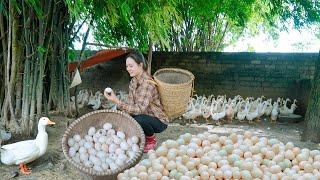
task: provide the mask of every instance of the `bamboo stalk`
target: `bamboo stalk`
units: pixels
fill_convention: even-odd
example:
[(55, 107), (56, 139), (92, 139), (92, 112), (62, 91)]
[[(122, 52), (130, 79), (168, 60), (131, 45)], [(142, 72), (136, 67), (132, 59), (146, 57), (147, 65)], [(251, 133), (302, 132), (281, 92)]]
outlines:
[[(32, 58), (33, 59), (31, 62), (31, 73), (30, 80), (31, 78), (30, 89), (30, 101), (29, 116), (28, 120), (29, 122), (29, 126), (26, 130), (26, 132), (29, 136), (30, 135), (34, 127), (35, 114), (36, 108), (36, 90), (38, 81), (37, 81), (39, 73), (39, 65), (37, 61)], [(36, 47), (38, 43), (37, 42), (38, 34), (34, 31), (32, 31), (31, 38), (30, 36), (31, 40), (32, 51), (36, 51)], [(31, 26), (33, 30), (37, 29), (38, 27), (36, 23), (36, 20), (35, 20), (31, 22)]]
[(22, 7), (24, 27), (24, 36), (25, 50), (25, 54), (26, 58), (25, 59), (24, 69), (23, 84), (22, 103), (21, 122), (22, 132), (26, 133), (26, 130), (29, 126), (29, 109), (30, 95), (29, 97), (30, 91), (30, 79), (31, 69), (30, 71), (31, 66), (30, 59), (32, 56), (29, 58), (27, 57), (30, 53), (31, 55), (30, 35), (30, 19), (32, 18), (29, 10), (28, 11), (24, 4), (26, 3), (22, 2)]
[(16, 115), (13, 103), (11, 102), (16, 102), (12, 99), (16, 100), (15, 95), (13, 92), (17, 82), (16, 81), (17, 76), (18, 72), (18, 67), (20, 63), (20, 58), (19, 39), (19, 17), (15, 9), (15, 8), (12, 7), (11, 11), (12, 15), (12, 51), (11, 70), (10, 74), (11, 74), (8, 88), (8, 92), (10, 95), (9, 101), (10, 107), (10, 111), (11, 115), (10, 120), (10, 129), (14, 129), (15, 132), (19, 132), (20, 134), (20, 128), (16, 119)]
[(38, 52), (38, 56), (40, 64), (39, 67), (39, 73), (37, 86), (36, 97), (36, 101), (37, 115), (40, 116), (42, 112), (42, 108), (43, 100), (42, 102), (43, 92), (43, 84), (44, 72), (46, 65), (47, 60), (44, 55), (44, 54), (48, 55), (47, 54), (49, 51), (49, 43), (51, 40), (51, 30), (49, 34), (46, 34), (47, 30), (51, 29), (52, 14), (54, 10), (54, 5), (52, 5), (53, 1), (52, 0), (50, 1), (46, 1), (44, 9), (49, 13), (46, 17), (47, 18), (39, 19), (39, 42), (38, 46), (47, 48), (45, 53), (41, 52)]
[[(5, 27), (3, 19), (4, 18), (2, 13), (0, 13), (0, 33), (2, 46), (1, 53), (2, 51), (1, 55), (2, 55), (0, 59), (0, 81), (3, 82), (6, 80), (4, 78), (5, 76), (3, 72), (4, 72), (4, 64), (6, 61), (7, 56), (6, 51), (7, 53), (6, 42), (6, 35), (4, 27)], [(1, 83), (0, 88), (0, 117), (2, 113), (2, 106), (4, 101), (5, 95), (5, 87), (3, 83)], [(4, 123), (5, 122), (0, 122), (0, 123)]]
[(8, 110), (10, 94), (10, 92), (8, 92), (9, 82), (10, 63), (11, 61), (11, 45), (12, 23), (11, 7), (11, 3), (9, 0), (9, 9), (8, 22), (9, 20), (8, 27), (8, 33), (7, 52), (7, 57), (4, 62), (5, 66), (4, 68), (5, 70), (5, 91), (5, 95), (3, 107), (2, 112), (2, 116), (4, 124), (7, 126), (9, 125), (8, 123), (9, 119), (7, 110)]

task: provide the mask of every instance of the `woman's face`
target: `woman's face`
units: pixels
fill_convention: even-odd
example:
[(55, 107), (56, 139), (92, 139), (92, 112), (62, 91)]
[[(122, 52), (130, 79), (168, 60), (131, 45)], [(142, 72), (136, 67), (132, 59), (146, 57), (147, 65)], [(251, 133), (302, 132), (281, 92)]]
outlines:
[(126, 68), (130, 76), (130, 77), (134, 77), (142, 74), (143, 70), (143, 66), (142, 63), (138, 64), (137, 64), (135, 60), (130, 57), (129, 56), (126, 60)]

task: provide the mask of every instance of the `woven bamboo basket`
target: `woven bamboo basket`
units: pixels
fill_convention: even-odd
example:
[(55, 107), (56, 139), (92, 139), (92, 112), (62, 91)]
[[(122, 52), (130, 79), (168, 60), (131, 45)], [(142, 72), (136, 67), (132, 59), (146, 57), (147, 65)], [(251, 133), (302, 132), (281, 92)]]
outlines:
[[(105, 110), (94, 111), (84, 115), (76, 120), (72, 123), (70, 125), (65, 132), (62, 138), (62, 147), (63, 153), (68, 161), (79, 171), (86, 174), (90, 176), (94, 179), (116, 179), (118, 174), (129, 168), (130, 168), (137, 164), (140, 160), (142, 156), (145, 143), (145, 136), (143, 130), (139, 124), (129, 115), (123, 112), (115, 110), (109, 110), (105, 109)], [(88, 129), (92, 126), (98, 128), (102, 128), (105, 122), (111, 123), (116, 131), (120, 130), (124, 132), (128, 137), (135, 136), (139, 137), (139, 144), (140, 150), (127, 164), (112, 171), (110, 169), (99, 172), (92, 169), (84, 166), (74, 161), (68, 154), (69, 148), (67, 143), (69, 138), (76, 134), (78, 134), (82, 137), (87, 134)]]
[(181, 69), (173, 68), (164, 68), (160, 69), (154, 73), (154, 80), (156, 81), (162, 104), (167, 115), (171, 119), (181, 116), (186, 110), (189, 101), (194, 89), (194, 75), (189, 71)]

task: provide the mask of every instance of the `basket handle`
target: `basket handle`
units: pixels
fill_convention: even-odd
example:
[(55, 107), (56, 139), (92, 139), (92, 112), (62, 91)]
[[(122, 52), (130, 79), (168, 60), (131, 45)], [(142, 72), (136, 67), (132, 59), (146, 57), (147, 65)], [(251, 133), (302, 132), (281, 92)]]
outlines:
[(147, 82), (148, 82), (157, 86), (158, 86), (157, 82), (156, 82), (153, 80), (147, 80)]

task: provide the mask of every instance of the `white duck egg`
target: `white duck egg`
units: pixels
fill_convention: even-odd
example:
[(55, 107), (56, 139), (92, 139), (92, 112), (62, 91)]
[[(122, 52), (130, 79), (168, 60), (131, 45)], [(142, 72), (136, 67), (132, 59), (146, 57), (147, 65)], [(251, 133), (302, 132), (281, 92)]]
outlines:
[(107, 141), (107, 137), (104, 135), (103, 135), (99, 137), (98, 142), (101, 143), (105, 143)]
[(119, 166), (123, 166), (124, 165), (124, 161), (123, 160), (118, 158), (117, 160), (116, 158), (115, 164), (117, 164)]
[(108, 94), (112, 92), (113, 91), (110, 87), (106, 87), (108, 88), (105, 88), (104, 92), (108, 93)]
[(107, 137), (107, 139), (105, 143), (109, 145), (112, 144), (113, 144), (113, 138), (111, 137)]
[(103, 125), (103, 129), (107, 130), (107, 131), (111, 129), (112, 128), (112, 124), (110, 123), (106, 123)]
[(77, 151), (80, 147), (81, 146), (77, 143), (75, 143), (72, 147)]
[(101, 160), (106, 158), (107, 156), (106, 152), (102, 151), (98, 151), (96, 156), (101, 159)]
[(117, 136), (121, 139), (125, 139), (125, 133), (121, 131), (117, 131)]
[(81, 139), (79, 143), (78, 141), (79, 146), (83, 146), (86, 141), (85, 139)]
[(91, 142), (87, 142), (87, 140), (84, 144), (84, 146), (86, 149), (90, 149), (93, 148), (93, 143)]
[(68, 153), (70, 157), (74, 157), (76, 155), (76, 151), (72, 146), (71, 148), (70, 146), (69, 151)]
[(116, 144), (120, 144), (121, 143), (121, 139), (119, 137), (115, 136), (113, 136), (113, 142)]
[(102, 144), (101, 148), (104, 152), (108, 152), (109, 148), (110, 147), (106, 144)]
[(98, 140), (100, 136), (100, 134), (94, 134), (93, 136), (93, 140), (94, 142), (98, 142)]
[(130, 149), (129, 148), (129, 146), (126, 141), (122, 141), (120, 144), (120, 148), (125, 151), (126, 150)]
[(109, 165), (106, 163), (102, 163), (101, 166), (102, 169), (105, 170), (109, 169)]
[(78, 152), (81, 154), (87, 153), (87, 149), (86, 148), (82, 146), (82, 147), (79, 148)]
[(93, 137), (90, 135), (86, 135), (84, 138), (86, 141), (91, 142), (93, 141)]
[(68, 146), (70, 147), (74, 145), (75, 143), (75, 142), (74, 138), (69, 138), (68, 141)]
[(107, 133), (108, 132), (104, 129), (100, 129), (96, 132), (102, 136), (105, 136)]
[(79, 142), (81, 140), (81, 136), (79, 134), (75, 134), (73, 137), (73, 139), (77, 142)]
[(84, 166), (90, 168), (94, 167), (93, 166), (93, 163), (90, 161), (88, 160), (84, 162)]
[(107, 131), (107, 135), (115, 135), (115, 130), (114, 129), (110, 129)]
[(88, 153), (91, 155), (95, 155), (96, 154), (96, 150), (92, 148), (90, 148), (89, 150), (88, 148)]
[(112, 164), (109, 164), (111, 170), (116, 170), (118, 167), (118, 165), (114, 163), (110, 163)]
[(119, 155), (120, 154), (124, 154), (124, 150), (120, 149), (122, 148), (118, 148), (115, 150), (115, 154)]
[(135, 152), (139, 152), (140, 149), (138, 145), (137, 144), (133, 144), (132, 146), (132, 150)]
[(119, 154), (118, 157), (118, 159), (121, 159), (123, 161), (127, 160), (129, 158), (124, 154)]
[(109, 153), (114, 153), (118, 146), (115, 144), (110, 144), (109, 149)]
[(127, 143), (130, 147), (133, 143), (132, 141), (131, 138), (128, 138), (127, 141)]
[(90, 155), (89, 160), (90, 161), (94, 163), (96, 165), (101, 165), (101, 160), (97, 157), (93, 155)]
[(111, 158), (106, 158), (105, 161), (106, 163), (110, 165), (110, 164), (114, 163), (114, 160)]
[(109, 154), (109, 158), (113, 159), (115, 161), (117, 159), (117, 155), (115, 154)]
[(95, 142), (94, 147), (97, 151), (99, 151), (103, 148), (102, 147), (101, 143), (96, 143)]
[(94, 127), (90, 127), (88, 131), (88, 135), (93, 136), (96, 132), (96, 128)]
[(133, 143), (137, 144), (139, 142), (139, 138), (136, 136), (132, 136), (131, 139)]
[(99, 165), (94, 165), (93, 168), (95, 171), (99, 171), (99, 172), (103, 170), (101, 166)]
[(83, 162), (88, 161), (89, 156), (88, 153), (83, 153), (81, 154), (80, 155), (80, 160)]

